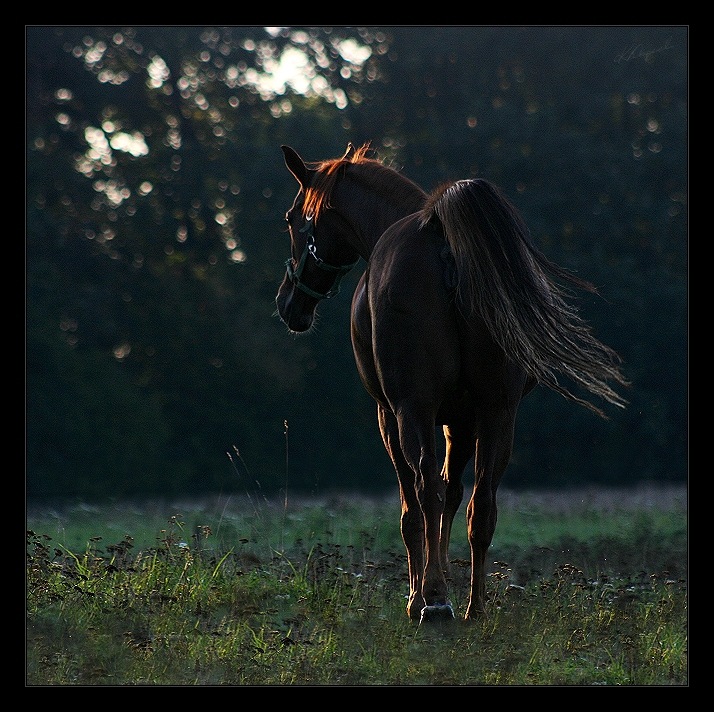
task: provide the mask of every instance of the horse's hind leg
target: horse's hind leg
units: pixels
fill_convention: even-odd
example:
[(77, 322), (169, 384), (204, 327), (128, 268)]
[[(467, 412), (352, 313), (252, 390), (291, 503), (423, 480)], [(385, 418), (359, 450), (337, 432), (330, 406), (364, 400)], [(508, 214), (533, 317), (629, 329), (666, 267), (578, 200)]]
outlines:
[(422, 511), (416, 493), (414, 473), (404, 458), (399, 443), (399, 435), (396, 417), (379, 405), (378, 410), (379, 425), (385, 447), (394, 465), (398, 477), (401, 503), (401, 515), (400, 528), (407, 555), (409, 579), (409, 596), (407, 606), (407, 613), (413, 620), (419, 620), (422, 610), (426, 605), (422, 592), (422, 582), (424, 567), (424, 528)]
[(485, 560), (495, 531), (497, 519), (497, 505), (496, 496), (498, 485), (511, 457), (513, 440), (514, 418), (512, 413), (505, 409), (498, 415), (494, 414), (483, 419), (479, 429), (476, 447), (474, 489), (467, 508), (467, 525), (472, 564), (470, 597), (464, 619), (478, 618), (485, 610), (486, 583)]
[[(439, 468), (435, 447), (435, 424), (429, 408), (422, 403), (410, 401), (403, 401), (395, 408), (401, 451), (412, 472), (404, 486), (405, 491), (409, 482), (413, 483), (422, 518), (424, 564), (421, 591), (425, 605), (421, 612), (421, 620), (431, 620), (454, 619), (453, 609), (448, 598), (447, 582), (441, 559), (441, 526), (446, 500), (446, 484)], [(415, 614), (413, 608), (409, 614)]]

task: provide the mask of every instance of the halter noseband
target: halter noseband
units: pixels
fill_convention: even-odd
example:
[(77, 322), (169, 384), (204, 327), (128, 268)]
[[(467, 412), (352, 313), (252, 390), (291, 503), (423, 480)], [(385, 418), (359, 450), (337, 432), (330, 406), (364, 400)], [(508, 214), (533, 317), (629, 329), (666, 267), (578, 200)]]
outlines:
[[(294, 286), (310, 296), (319, 300), (333, 297), (338, 294), (342, 277), (348, 273), (358, 262), (359, 258), (351, 264), (339, 266), (330, 265), (317, 256), (316, 251), (314, 232), (314, 219), (310, 217), (306, 219), (306, 224), (298, 232), (306, 234), (306, 247), (302, 254), (298, 263), (297, 268), (293, 268), (293, 258), (288, 259), (285, 264), (288, 277)], [(312, 256), (318, 268), (330, 273), (336, 274), (336, 278), (331, 288), (326, 293), (320, 293), (304, 284), (301, 279), (308, 255)]]

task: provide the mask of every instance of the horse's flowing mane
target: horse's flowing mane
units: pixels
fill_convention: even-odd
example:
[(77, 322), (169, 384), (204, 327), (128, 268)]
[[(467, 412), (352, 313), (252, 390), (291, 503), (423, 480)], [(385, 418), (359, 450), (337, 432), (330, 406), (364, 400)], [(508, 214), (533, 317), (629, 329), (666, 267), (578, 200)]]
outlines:
[(541, 384), (605, 417), (601, 410), (587, 401), (577, 397), (557, 381), (560, 372), (590, 392), (617, 406), (623, 407), (626, 401), (608, 385), (608, 380), (622, 386), (629, 385), (619, 370), (620, 358), (614, 351), (595, 338), (575, 307), (566, 301), (567, 293), (557, 284), (569, 284), (596, 294), (596, 288), (548, 259), (535, 245), (519, 212), (495, 186), (482, 179), (467, 179), (442, 185), (429, 195), (422, 210), (420, 223), (439, 222), (456, 263), (457, 280), (456, 297), (462, 314), (467, 318), (475, 311), (484, 319), (492, 336), (506, 354)]
[(306, 193), (303, 205), (303, 213), (305, 217), (312, 217), (317, 222), (321, 212), (330, 206), (330, 197), (341, 172), (369, 190), (380, 195), (382, 199), (398, 205), (408, 201), (414, 202), (414, 211), (420, 208), (427, 195), (420, 187), (394, 169), (377, 160), (366, 156), (371, 147), (368, 142), (358, 148), (350, 147), (343, 157), (308, 164), (316, 173)]

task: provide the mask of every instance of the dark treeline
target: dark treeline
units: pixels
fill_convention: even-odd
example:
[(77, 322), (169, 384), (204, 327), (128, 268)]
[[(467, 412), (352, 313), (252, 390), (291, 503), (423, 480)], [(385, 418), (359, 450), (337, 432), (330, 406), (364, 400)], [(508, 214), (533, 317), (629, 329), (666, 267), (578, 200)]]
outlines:
[[(376, 155), (428, 190), (447, 179), (480, 176), (497, 183), (522, 212), (537, 243), (550, 258), (599, 286), (601, 297), (576, 295), (576, 303), (597, 336), (623, 356), (629, 406), (604, 420), (540, 387), (525, 400), (519, 415), (514, 456), (505, 481), (513, 488), (684, 481), (687, 476), (687, 27), (679, 27), (119, 27), (27, 26), (26, 31), (26, 476), (27, 496), (90, 498), (198, 494), (206, 492), (356, 489), (369, 493), (397, 486), (379, 436), (374, 405), (358, 381), (349, 339), (349, 301), (362, 265), (345, 278), (340, 296), (322, 304), (316, 332), (293, 338), (275, 316), (274, 298), (289, 252), (284, 218), (297, 186), (283, 165), (280, 144), (291, 144), (307, 161), (337, 157), (348, 145), (370, 141)], [(290, 59), (304, 67), (298, 74), (283, 74)]]

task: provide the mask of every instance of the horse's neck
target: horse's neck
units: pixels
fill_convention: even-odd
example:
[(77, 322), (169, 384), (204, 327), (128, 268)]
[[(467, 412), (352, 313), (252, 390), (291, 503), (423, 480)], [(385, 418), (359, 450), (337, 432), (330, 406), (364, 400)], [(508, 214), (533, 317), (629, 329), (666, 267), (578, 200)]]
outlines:
[(370, 190), (352, 183), (352, 185), (339, 185), (333, 203), (348, 220), (354, 228), (355, 247), (364, 259), (368, 258), (377, 242), (385, 230), (398, 220), (419, 210), (426, 199), (426, 194), (416, 187), (405, 199), (396, 200), (385, 197), (376, 191)]

